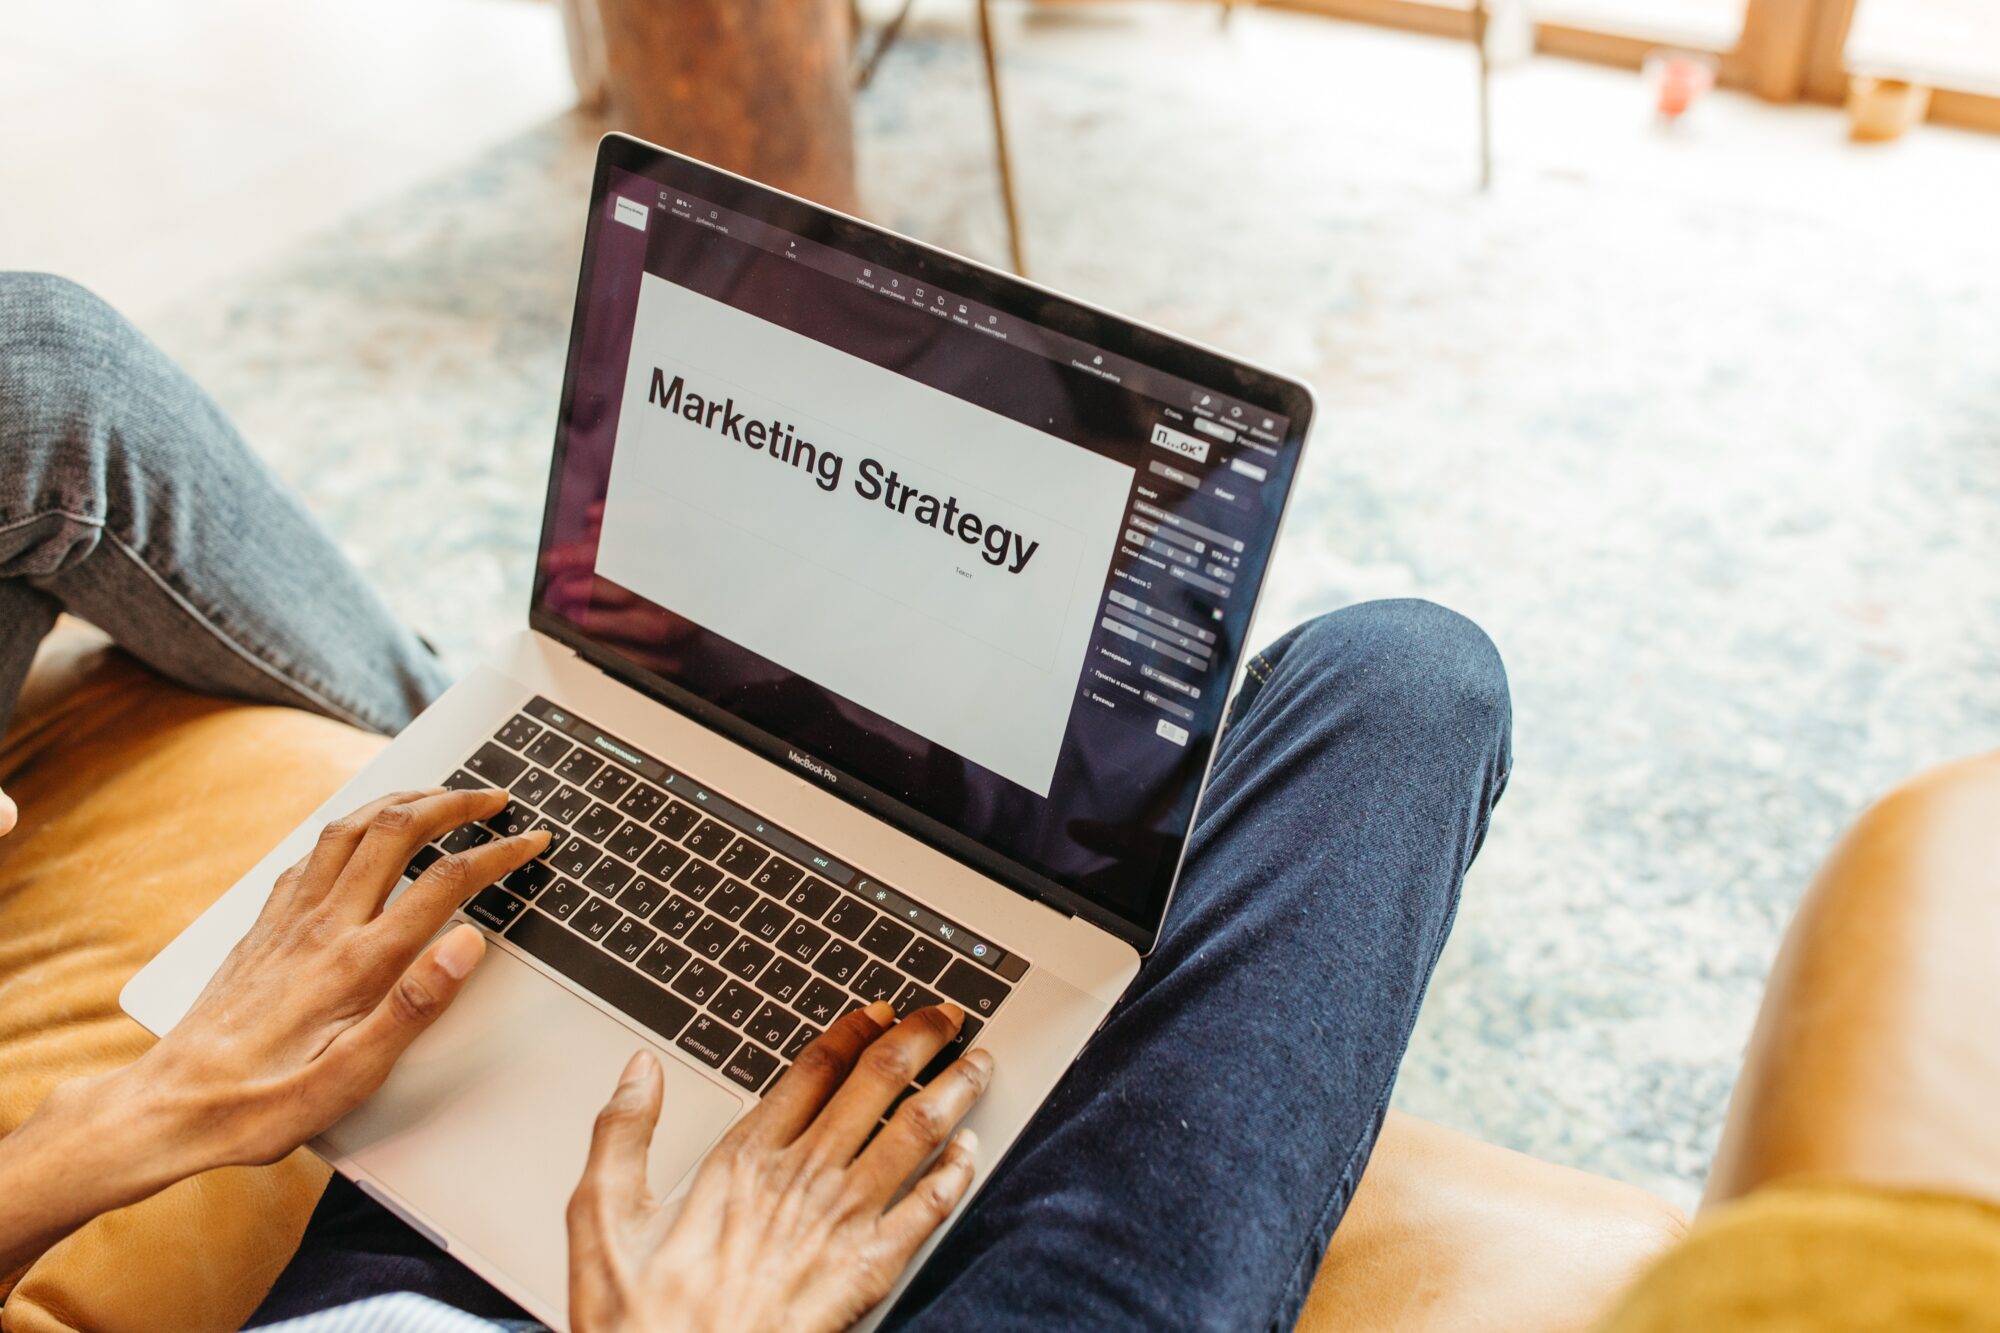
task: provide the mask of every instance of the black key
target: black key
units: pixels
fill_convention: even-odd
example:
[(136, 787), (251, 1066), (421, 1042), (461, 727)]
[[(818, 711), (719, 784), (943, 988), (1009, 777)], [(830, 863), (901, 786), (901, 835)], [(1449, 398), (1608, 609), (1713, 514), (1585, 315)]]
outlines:
[(902, 989), (890, 1002), (899, 1020), (915, 1010), (939, 1003), (941, 999), (938, 995), (912, 981)]
[(980, 1019), (967, 1012), (959, 1032), (916, 1076), (915, 1083), (926, 1086), (968, 1050), (985, 1024)]
[(457, 827), (446, 834), (437, 843), (446, 853), (456, 853), (466, 851), (491, 840), (492, 836), (491, 832), (477, 824), (468, 824)]
[(511, 837), (530, 831), (537, 816), (532, 807), (519, 800), (510, 800), (500, 812), (485, 821), (486, 827), (499, 837)]
[(554, 771), (567, 782), (580, 786), (589, 780), (604, 763), (602, 759), (580, 747), (573, 750), (558, 764), (554, 766)]
[(449, 790), (473, 791), (489, 789), (495, 784), (475, 776), (463, 769), (458, 769), (442, 784)]
[(843, 895), (820, 921), (835, 934), (847, 940), (854, 940), (860, 937), (875, 917), (875, 912), (854, 898)]
[(764, 1004), (763, 997), (747, 986), (735, 981), (731, 981), (724, 984), (707, 1005), (708, 1010), (732, 1026), (740, 1027)]
[(656, 788), (640, 782), (618, 803), (619, 809), (635, 820), (644, 823), (652, 818), (666, 800), (665, 795)]
[(790, 912), (778, 904), (769, 900), (763, 900), (748, 912), (742, 922), (744, 929), (758, 938), (767, 942), (775, 942), (781, 937), (794, 918)]
[(912, 931), (885, 916), (879, 920), (865, 932), (860, 941), (863, 946), (879, 957), (888, 960), (896, 959), (914, 936)]
[(685, 937), (686, 943), (698, 956), (713, 960), (720, 959), (738, 937), (737, 932), (719, 919), (712, 916), (704, 916)]
[(601, 800), (615, 804), (632, 786), (636, 780), (634, 776), (617, 767), (607, 765), (596, 774), (585, 787), (585, 791)]
[(658, 937), (658, 933), (628, 916), (622, 918), (603, 941), (604, 947), (628, 962), (636, 963)]
[(866, 1002), (889, 1001), (907, 984), (907, 979), (894, 969), (883, 963), (874, 962), (863, 968), (851, 985), (852, 990)]
[(518, 798), (534, 805), (540, 805), (560, 784), (559, 780), (545, 770), (530, 766), (509, 785)]
[(817, 919), (841, 896), (834, 887), (815, 877), (807, 876), (786, 896), (785, 901), (787, 905), (804, 916)]
[(689, 854), (671, 842), (661, 841), (638, 859), (637, 863), (641, 869), (661, 880), (670, 880), (689, 859)]
[(609, 903), (593, 896), (579, 908), (569, 919), (567, 923), (571, 928), (595, 941), (602, 941), (624, 915)]
[(542, 804), (543, 812), (566, 826), (590, 806), (590, 798), (570, 784), (563, 782)]
[(898, 966), (918, 981), (928, 984), (935, 982), (939, 974), (953, 957), (951, 951), (936, 942), (921, 937), (914, 940), (898, 961)]
[(584, 881), (586, 886), (608, 897), (615, 897), (634, 877), (633, 870), (613, 857), (605, 856), (586, 874)]
[(444, 855), (438, 848), (427, 845), (418, 849), (406, 868), (407, 877), (414, 880)]
[(539, 912), (525, 912), (506, 934), (509, 940), (668, 1040), (673, 1039), (695, 1014), (695, 1008), (564, 929)]
[(573, 821), (573, 827), (583, 836), (594, 842), (603, 843), (619, 828), (622, 821), (616, 811), (609, 806), (601, 803), (593, 803), (585, 813)]
[(577, 837), (572, 836), (559, 846), (552, 849), (545, 855), (557, 873), (580, 880), (603, 857), (599, 849)]
[(748, 938), (738, 938), (721, 959), (721, 967), (744, 980), (754, 979), (774, 955), (772, 950)]
[(712, 1067), (721, 1068), (741, 1043), (741, 1039), (708, 1015), (698, 1015), (679, 1039), (677, 1045)]
[(937, 982), (938, 990), (961, 1005), (970, 1014), (990, 1015), (997, 1009), (1010, 988), (993, 973), (966, 960), (960, 958), (951, 965)]
[(698, 811), (680, 801), (669, 801), (666, 807), (651, 822), (651, 826), (668, 837), (677, 840), (683, 837), (695, 826), (699, 819)]
[(505, 928), (526, 907), (522, 901), (497, 886), (489, 886), (473, 898), (464, 909), (469, 917), (497, 931)]
[(803, 876), (803, 871), (778, 858), (773, 858), (749, 881), (757, 888), (781, 900)]
[(664, 983), (670, 980), (682, 965), (691, 957), (684, 948), (665, 938), (658, 938), (638, 963), (640, 969)]
[(590, 895), (579, 886), (567, 880), (557, 879), (542, 895), (539, 906), (559, 920), (567, 921), (577, 909), (590, 899)]
[(723, 877), (720, 871), (703, 861), (694, 858), (672, 880), (673, 887), (697, 901), (704, 899)]
[(683, 845), (700, 855), (714, 857), (727, 848), (736, 836), (730, 828), (713, 819), (706, 819), (691, 833), (681, 840)]
[(749, 1022), (746, 1029), (751, 1038), (774, 1050), (782, 1049), (801, 1023), (799, 1018), (777, 1004), (766, 1002), (756, 1012)]
[(526, 756), (542, 767), (552, 767), (563, 759), (572, 747), (564, 737), (553, 731), (545, 731), (543, 735), (526, 748)]
[(550, 847), (559, 846), (567, 837), (567, 830), (543, 814), (534, 820), (532, 827), (550, 834)]
[(656, 837), (641, 824), (627, 820), (605, 842), (607, 849), (625, 861), (637, 863), (656, 842)]
[(804, 1047), (821, 1034), (821, 1030), (809, 1024), (801, 1024), (786, 1043), (780, 1055), (787, 1061), (794, 1059)]
[(479, 749), (464, 765), (466, 769), (495, 786), (506, 786), (528, 766), (524, 760), (491, 741)]
[(776, 1057), (754, 1045), (745, 1044), (724, 1063), (722, 1070), (726, 1077), (756, 1094), (771, 1080), (780, 1065)]
[(805, 968), (783, 957), (777, 957), (756, 981), (757, 986), (766, 994), (782, 1003), (789, 1004), (797, 997), (801, 989), (812, 979)]
[(778, 946), (779, 950), (802, 962), (810, 962), (829, 937), (826, 931), (804, 920), (797, 920), (780, 940)]
[(692, 902), (676, 894), (670, 894), (665, 904), (661, 906), (651, 919), (654, 924), (676, 939), (683, 938), (702, 917), (700, 909)]
[(637, 875), (617, 898), (619, 906), (641, 918), (649, 918), (668, 897), (668, 891), (664, 885), (644, 875)]
[(769, 901), (761, 898), (740, 881), (735, 879), (726, 879), (705, 902), (708, 908), (731, 922), (739, 921), (752, 906)]
[(847, 997), (843, 992), (824, 980), (815, 979), (809, 983), (800, 996), (792, 1002), (792, 1008), (814, 1024), (823, 1027), (835, 1021), (840, 1016)]
[(863, 967), (871, 965), (872, 961), (867, 954), (855, 947), (839, 941), (831, 942), (812, 964), (813, 970), (839, 984), (846, 986), (852, 982)]
[(717, 969), (697, 959), (691, 959), (672, 982), (672, 990), (699, 1005), (704, 1004), (729, 978)]
[(508, 748), (517, 752), (522, 750), (541, 735), (545, 728), (521, 714), (517, 714), (496, 733), (496, 739)]
[(745, 837), (739, 837), (717, 860), (717, 864), (724, 870), (741, 878), (753, 874), (769, 857), (769, 853)]
[(554, 872), (550, 866), (540, 861), (531, 861), (509, 873), (501, 882), (519, 896), (532, 900), (554, 879)]

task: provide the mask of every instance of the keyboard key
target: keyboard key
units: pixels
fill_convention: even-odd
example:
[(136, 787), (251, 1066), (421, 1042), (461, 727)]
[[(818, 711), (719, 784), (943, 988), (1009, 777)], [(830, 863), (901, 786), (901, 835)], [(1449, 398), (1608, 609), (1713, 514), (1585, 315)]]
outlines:
[(778, 904), (767, 899), (761, 901), (746, 914), (741, 924), (747, 932), (768, 943), (774, 943), (781, 937), (794, 919), (790, 912)]
[(919, 1086), (926, 1086), (968, 1050), (976, 1039), (984, 1024), (979, 1018), (967, 1012), (959, 1032), (917, 1075), (915, 1081)]
[(691, 959), (672, 982), (672, 990), (699, 1005), (705, 1004), (729, 978), (717, 969), (697, 959)]
[(521, 897), (532, 900), (554, 880), (554, 872), (549, 865), (541, 861), (531, 861), (511, 872), (501, 881), (505, 886)]
[(615, 897), (634, 877), (634, 871), (613, 857), (605, 856), (586, 874), (584, 881), (586, 886), (608, 897)]
[(732, 922), (738, 921), (754, 906), (769, 901), (761, 898), (740, 881), (732, 878), (724, 881), (706, 901), (707, 908)]
[(679, 1039), (677, 1045), (712, 1067), (720, 1068), (741, 1044), (741, 1039), (709, 1015), (698, 1015)]
[(566, 923), (573, 929), (595, 941), (602, 941), (624, 915), (609, 903), (599, 898), (592, 897), (578, 908)]
[(822, 924), (835, 934), (850, 941), (858, 939), (875, 918), (875, 912), (851, 896), (843, 895), (821, 919)]
[(494, 784), (459, 768), (441, 784), (450, 790), (471, 791), (490, 789)]
[(913, 982), (908, 985), (890, 1001), (899, 1020), (915, 1010), (940, 1003), (940, 996)]
[(637, 863), (651, 848), (658, 839), (640, 823), (627, 820), (605, 841), (607, 849), (627, 862)]
[(865, 932), (860, 941), (863, 947), (884, 960), (895, 960), (915, 935), (912, 931), (885, 916), (876, 922)]
[(780, 1064), (776, 1057), (754, 1045), (744, 1044), (721, 1066), (725, 1076), (751, 1092), (758, 1093), (771, 1081)]
[(490, 831), (477, 824), (466, 824), (451, 830), (440, 839), (438, 844), (446, 853), (456, 853), (465, 851), (492, 840), (492, 835)]
[(722, 873), (700, 859), (692, 859), (672, 880), (673, 887), (689, 897), (699, 901), (705, 898), (722, 879)]
[(736, 836), (730, 828), (713, 819), (705, 819), (696, 829), (681, 840), (688, 849), (704, 856), (713, 857), (719, 854), (730, 845)]
[(517, 714), (496, 732), (496, 739), (510, 750), (520, 751), (540, 736), (545, 728), (524, 715)]
[(438, 848), (427, 845), (417, 850), (406, 868), (407, 877), (414, 880), (444, 855)]
[(637, 783), (618, 804), (619, 809), (642, 824), (652, 819), (666, 800), (663, 793), (648, 784)]
[(617, 767), (606, 765), (585, 786), (586, 792), (603, 801), (616, 804), (633, 785), (636, 780), (634, 776)]
[(767, 995), (784, 1004), (789, 1004), (796, 999), (802, 989), (812, 978), (805, 968), (783, 957), (777, 957), (756, 980), (756, 985)]
[(566, 829), (556, 823), (545, 815), (539, 815), (533, 822), (532, 829), (549, 833), (551, 847), (559, 846), (568, 836)]
[(567, 880), (557, 878), (543, 894), (538, 905), (558, 920), (567, 921), (585, 902), (590, 900), (590, 895), (579, 886)]
[(898, 966), (918, 981), (928, 984), (934, 983), (946, 964), (952, 960), (953, 954), (941, 944), (919, 937), (908, 947), (898, 961)]
[(542, 804), (543, 813), (566, 825), (571, 823), (590, 805), (590, 798), (569, 783), (562, 783)]
[(537, 767), (530, 766), (509, 785), (517, 798), (537, 807), (560, 785), (560, 781), (547, 771)]
[(602, 854), (597, 847), (577, 837), (572, 836), (546, 854), (550, 863), (559, 874), (579, 880), (602, 859)]
[(847, 999), (845, 993), (824, 980), (814, 979), (790, 1006), (815, 1025), (823, 1027), (835, 1021), (840, 1015)]
[(785, 897), (786, 905), (804, 916), (817, 919), (841, 896), (834, 887), (815, 877), (807, 876)]
[(651, 822), (651, 826), (669, 838), (680, 840), (699, 822), (700, 815), (693, 808), (679, 801), (669, 801), (666, 807)]
[(1008, 993), (1008, 986), (990, 971), (960, 958), (951, 965), (937, 982), (938, 990), (961, 1005), (970, 1014), (991, 1015)]
[(496, 886), (489, 886), (467, 903), (464, 910), (472, 919), (497, 931), (504, 929), (526, 907), (522, 900)]
[(831, 942), (812, 964), (813, 970), (838, 984), (845, 986), (852, 982), (863, 967), (871, 965), (872, 961), (867, 954), (855, 947), (839, 941)]
[(554, 769), (558, 776), (572, 784), (582, 787), (603, 765), (604, 760), (580, 747), (571, 751)]
[(636, 963), (658, 937), (658, 933), (627, 915), (621, 919), (604, 940), (604, 947), (628, 962)]
[(665, 938), (657, 938), (649, 950), (643, 955), (638, 964), (640, 969), (663, 983), (670, 981), (681, 966), (688, 962), (691, 956), (684, 948)]
[(735, 981), (729, 981), (722, 986), (708, 1004), (708, 1010), (733, 1027), (740, 1027), (755, 1013), (764, 1002), (763, 997), (749, 987)]
[(721, 967), (744, 980), (750, 980), (756, 977), (774, 955), (771, 949), (748, 938), (739, 937), (720, 960)]
[(801, 962), (810, 962), (829, 938), (826, 931), (804, 920), (797, 920), (780, 940), (778, 946), (779, 950)]
[(620, 827), (622, 820), (614, 809), (602, 803), (594, 803), (583, 814), (573, 821), (573, 827), (583, 836), (594, 842), (603, 843)]
[(669, 895), (667, 887), (644, 875), (636, 875), (617, 899), (618, 906), (643, 919), (651, 917)]
[(527, 766), (526, 761), (495, 743), (487, 742), (466, 762), (465, 768), (492, 785), (505, 786), (522, 773)]
[(718, 961), (739, 936), (731, 927), (716, 917), (705, 915), (684, 938), (689, 948), (698, 956)]
[(822, 1034), (821, 1030), (809, 1024), (801, 1024), (786, 1043), (780, 1054), (782, 1058), (788, 1061), (793, 1060), (805, 1046)]
[(866, 1002), (889, 1001), (907, 984), (907, 979), (890, 966), (879, 962), (871, 962), (867, 967), (863, 968), (851, 984), (851, 989)]
[(663, 881), (670, 880), (690, 858), (689, 854), (671, 842), (661, 841), (636, 860), (641, 869)]
[(665, 904), (661, 906), (651, 919), (652, 923), (676, 939), (683, 938), (703, 916), (700, 910), (693, 902), (677, 894), (670, 894)]
[(769, 853), (746, 837), (739, 837), (717, 860), (717, 864), (725, 871), (740, 878), (747, 877), (755, 872), (769, 857)]
[(554, 731), (547, 731), (528, 747), (525, 752), (528, 758), (545, 768), (553, 767), (565, 757), (571, 748), (570, 742)]
[(752, 1039), (773, 1050), (781, 1050), (802, 1021), (783, 1007), (767, 1001), (756, 1012), (747, 1025), (746, 1030)]
[(778, 858), (772, 858), (749, 880), (754, 887), (782, 900), (804, 875), (803, 871)]
[(485, 821), (485, 826), (497, 836), (502, 838), (515, 836), (530, 831), (537, 816), (532, 807), (517, 799), (511, 801), (497, 814)]
[(505, 937), (531, 955), (670, 1041), (696, 1016), (694, 1007), (571, 933), (537, 911), (529, 911), (518, 918)]

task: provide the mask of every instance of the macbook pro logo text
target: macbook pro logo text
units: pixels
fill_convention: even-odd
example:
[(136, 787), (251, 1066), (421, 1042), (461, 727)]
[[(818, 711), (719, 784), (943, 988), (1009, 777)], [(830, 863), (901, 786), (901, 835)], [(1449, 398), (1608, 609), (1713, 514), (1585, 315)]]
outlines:
[(818, 761), (795, 750), (788, 750), (787, 755), (789, 760), (830, 785), (838, 782), (838, 775)]

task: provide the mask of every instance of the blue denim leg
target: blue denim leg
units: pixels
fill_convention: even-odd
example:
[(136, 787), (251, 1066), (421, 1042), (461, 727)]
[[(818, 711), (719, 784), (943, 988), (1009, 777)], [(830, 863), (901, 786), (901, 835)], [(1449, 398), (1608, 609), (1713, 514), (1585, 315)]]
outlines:
[(1249, 663), (1162, 938), (1125, 997), (890, 1318), (893, 1329), (1290, 1329), (1371, 1151), (1421, 999), (1510, 764), (1510, 700), (1495, 647), (1471, 621), (1426, 602), (1393, 600), (1347, 608), (1298, 628)]
[(66, 609), (104, 629), (126, 650), (173, 679), (206, 691), (307, 708), (379, 731), (397, 731), (449, 682), (435, 658), (387, 609), (302, 505), (247, 447), (218, 408), (162, 353), (104, 303), (74, 284), (46, 275), (0, 272), (0, 731), (11, 715), (27, 664), (58, 609)]

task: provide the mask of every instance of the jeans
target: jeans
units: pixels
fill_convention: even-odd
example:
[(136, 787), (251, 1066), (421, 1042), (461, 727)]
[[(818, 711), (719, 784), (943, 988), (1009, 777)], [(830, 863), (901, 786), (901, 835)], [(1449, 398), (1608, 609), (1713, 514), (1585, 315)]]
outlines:
[[(1493, 645), (1470, 621), (1423, 601), (1350, 606), (1295, 629), (1249, 661), (1160, 942), (1106, 1022), (890, 1316), (890, 1328), (1290, 1328), (1369, 1157), (1418, 1008), (1510, 765), (1510, 708), (1505, 673)], [(14, 608), (44, 629), (56, 598), (140, 649), (147, 660), (190, 684), (298, 704), (391, 728), (438, 686), (435, 668), (197, 391), (99, 303), (49, 279), (0, 280), (0, 445), (27, 464), (0, 485), (0, 598), (7, 599), (6, 646), (29, 641)], [(256, 1324), (391, 1290), (412, 1289), (494, 1318), (519, 1311), (352, 1189), (336, 1181)]]

